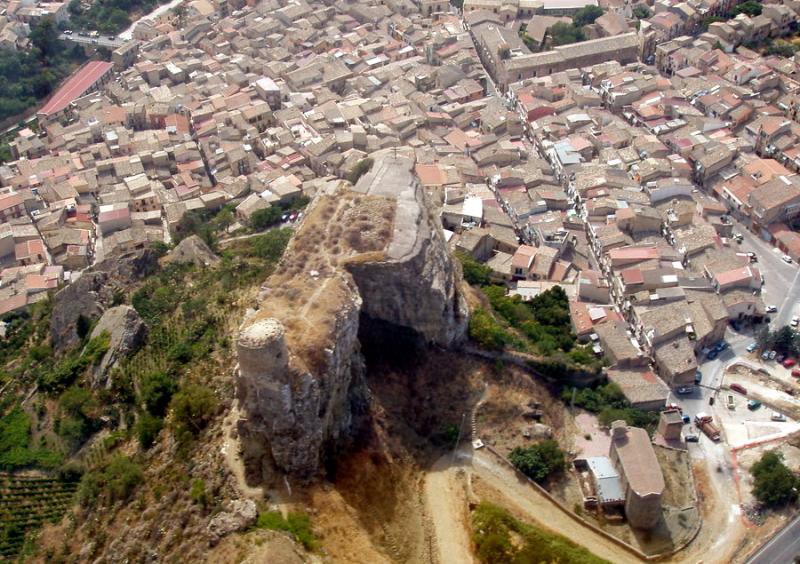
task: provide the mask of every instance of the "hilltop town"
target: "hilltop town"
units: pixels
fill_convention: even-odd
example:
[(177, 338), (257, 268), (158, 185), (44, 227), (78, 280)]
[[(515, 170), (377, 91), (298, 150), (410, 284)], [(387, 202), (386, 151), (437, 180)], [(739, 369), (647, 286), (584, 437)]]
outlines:
[[(714, 0), (487, 0), (283, 1), (189, 0), (160, 7), (137, 2), (112, 31), (92, 29), (100, 2), (0, 1), (1, 99), (26, 98), (0, 137), (0, 400), (0, 432), (12, 438), (0, 446), (0, 555), (46, 561), (504, 562), (549, 550), (553, 561), (769, 562), (800, 551), (795, 516), (800, 456), (800, 335), (800, 108), (799, 3)], [(70, 75), (32, 97), (10, 88), (29, 56), (45, 67), (58, 50), (69, 54)], [(58, 506), (23, 500), (39, 487), (57, 490)]]

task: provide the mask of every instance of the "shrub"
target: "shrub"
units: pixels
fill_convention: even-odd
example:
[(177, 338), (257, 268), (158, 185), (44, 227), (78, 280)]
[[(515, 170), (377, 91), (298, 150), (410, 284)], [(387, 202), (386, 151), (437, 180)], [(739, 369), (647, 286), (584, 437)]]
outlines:
[(279, 223), (284, 212), (284, 210), (276, 206), (271, 206), (266, 208), (255, 211), (250, 218), (250, 225), (257, 230), (262, 230), (275, 224)]
[(102, 469), (84, 474), (79, 487), (79, 500), (84, 505), (91, 505), (102, 497), (110, 504), (127, 501), (135, 489), (143, 481), (143, 474), (141, 466), (124, 455), (114, 455)]
[(270, 262), (276, 262), (281, 258), (292, 235), (292, 230), (288, 228), (284, 228), (271, 231), (257, 237), (253, 238), (252, 243), (253, 255)]
[(141, 379), (139, 386), (139, 392), (140, 400), (150, 414), (161, 417), (165, 414), (173, 395), (177, 390), (178, 387), (174, 377), (164, 372), (159, 371), (145, 374)]
[(551, 477), (564, 471), (566, 467), (566, 461), (564, 453), (560, 448), (555, 440), (546, 440), (528, 447), (517, 447), (509, 454), (509, 459), (522, 473), (539, 483), (543, 483)]
[(480, 308), (476, 308), (472, 313), (470, 317), (468, 331), (470, 339), (482, 346), (488, 349), (500, 350), (511, 340), (510, 336), (489, 313)]
[(462, 264), (464, 278), (469, 284), (474, 285), (484, 286), (489, 284), (492, 271), (490, 267), (480, 263), (469, 254), (458, 252), (456, 256)]
[(167, 254), (170, 248), (168, 244), (162, 241), (154, 241), (150, 243), (149, 247), (155, 252), (158, 257), (161, 257)]
[(472, 516), (472, 534), (478, 558), (481, 562), (489, 564), (522, 563), (537, 563), (610, 564), (567, 538), (544, 529), (519, 521), (502, 508), (483, 501), (476, 508)]
[(308, 550), (312, 550), (316, 548), (317, 544), (317, 540), (313, 532), (310, 519), (307, 514), (298, 512), (290, 512), (285, 519), (280, 512), (273, 511), (259, 513), (255, 526), (257, 528), (284, 531), (289, 533)]
[(157, 437), (163, 427), (163, 419), (148, 413), (142, 413), (137, 420), (134, 430), (143, 449), (148, 449), (154, 444)]
[(355, 185), (360, 178), (362, 176), (371, 170), (374, 161), (370, 158), (366, 158), (359, 161), (353, 167), (346, 176), (346, 178), (351, 184)]
[(207, 491), (205, 482), (201, 479), (197, 479), (193, 481), (190, 492), (190, 496), (194, 503), (205, 507), (211, 502), (210, 497)]
[(197, 436), (211, 420), (215, 414), (217, 406), (217, 401), (212, 391), (205, 387), (193, 384), (189, 384), (175, 394), (170, 404), (170, 408), (173, 418), (174, 432), (179, 441), (186, 441)]
[(749, 471), (753, 477), (753, 495), (763, 504), (771, 507), (782, 506), (795, 501), (797, 496), (798, 479), (784, 463), (781, 453), (774, 451), (764, 453)]

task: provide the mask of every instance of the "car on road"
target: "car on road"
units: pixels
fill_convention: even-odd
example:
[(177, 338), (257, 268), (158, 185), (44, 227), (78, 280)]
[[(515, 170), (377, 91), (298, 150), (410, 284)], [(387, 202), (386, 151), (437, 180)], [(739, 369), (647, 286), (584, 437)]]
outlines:
[(753, 342), (748, 345), (746, 349), (748, 353), (751, 353), (755, 351), (758, 347), (757, 343)]
[(786, 421), (786, 417), (782, 414), (777, 412), (773, 412), (771, 415), (771, 420), (774, 421), (779, 421), (781, 422)]
[(766, 312), (769, 313), (774, 313), (778, 311), (777, 306), (773, 305), (768, 305), (766, 308)]
[(793, 259), (788, 255), (783, 255), (782, 258), (783, 261), (789, 264), (793, 263)]
[(797, 327), (800, 322), (800, 316), (793, 316), (793, 317), (791, 320), (790, 325), (793, 327)]
[(747, 403), (747, 408), (752, 411), (758, 410), (762, 406), (762, 402), (758, 400), (750, 399)]
[(782, 363), (785, 368), (791, 368), (797, 364), (797, 363), (796, 359), (791, 358), (787, 358)]
[(743, 235), (740, 233), (735, 233), (734, 232), (733, 237), (736, 242), (741, 244), (743, 241)]
[(694, 391), (694, 388), (690, 386), (682, 386), (677, 388), (676, 393), (681, 395), (685, 395), (690, 394)]
[(685, 441), (688, 442), (699, 442), (699, 435), (695, 434), (687, 434), (685, 437)]
[(730, 385), (730, 389), (743, 395), (747, 395), (747, 390), (741, 385), (737, 383), (733, 383)]
[(726, 407), (730, 410), (735, 410), (735, 400), (733, 395), (731, 394), (727, 394), (726, 399)]
[(690, 416), (685, 414), (683, 415), (682, 416), (682, 420), (684, 424), (689, 424), (691, 420)]

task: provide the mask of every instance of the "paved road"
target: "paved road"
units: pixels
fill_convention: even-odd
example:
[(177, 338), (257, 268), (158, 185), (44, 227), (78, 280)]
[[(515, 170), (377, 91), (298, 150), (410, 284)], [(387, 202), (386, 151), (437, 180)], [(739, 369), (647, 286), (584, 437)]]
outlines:
[(793, 564), (795, 556), (800, 555), (800, 516), (798, 516), (770, 540), (756, 553), (746, 562), (749, 564)]
[(144, 19), (155, 20), (160, 15), (177, 6), (185, 0), (172, 0), (168, 3), (157, 7), (153, 11), (142, 16), (131, 24), (128, 28), (121, 32), (118, 36), (121, 39), (126, 40), (130, 40), (134, 29), (137, 23)]
[(104, 47), (112, 50), (116, 49), (125, 43), (125, 41), (121, 39), (109, 39), (108, 36), (102, 36), (94, 38), (79, 35), (75, 33), (68, 35), (62, 33), (58, 36), (60, 40), (77, 44), (94, 46), (97, 47)]
[(778, 313), (770, 315), (772, 329), (777, 328), (788, 324), (794, 315), (800, 315), (800, 270), (796, 264), (788, 264), (782, 260), (783, 253), (778, 249), (765, 242), (739, 224), (736, 224), (737, 231), (743, 235), (743, 241), (741, 245), (735, 245), (734, 249), (738, 252), (755, 252), (759, 260), (758, 265), (766, 280), (762, 295), (765, 305), (774, 305), (778, 307)]

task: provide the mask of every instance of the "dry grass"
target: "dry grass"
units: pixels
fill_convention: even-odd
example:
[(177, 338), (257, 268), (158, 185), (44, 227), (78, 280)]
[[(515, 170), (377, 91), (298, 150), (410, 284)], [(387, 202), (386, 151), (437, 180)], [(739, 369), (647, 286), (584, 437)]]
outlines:
[(344, 265), (350, 262), (377, 262), (385, 259), (384, 251), (391, 238), (396, 204), (393, 200), (381, 197), (366, 196), (341, 189), (338, 194), (320, 196), (311, 206), (300, 229), (291, 240), (280, 264), (265, 285), (271, 289), (261, 308), (260, 317), (273, 317), (281, 321), (286, 328), (287, 345), (294, 352), (298, 370), (324, 369), (325, 360), (324, 349), (333, 343), (337, 324), (342, 312), (350, 307), (356, 289), (349, 274), (344, 271)]

